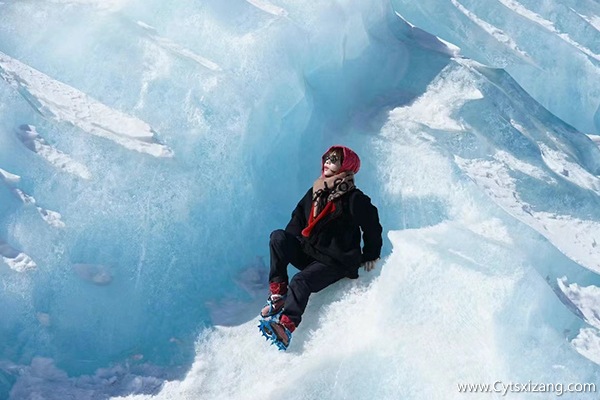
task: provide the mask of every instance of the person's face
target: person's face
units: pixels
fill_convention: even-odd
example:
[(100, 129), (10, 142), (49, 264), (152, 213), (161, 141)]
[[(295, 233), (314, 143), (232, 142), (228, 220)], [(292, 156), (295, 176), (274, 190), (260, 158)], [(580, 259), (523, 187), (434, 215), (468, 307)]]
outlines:
[(324, 177), (330, 177), (336, 174), (340, 171), (341, 167), (341, 158), (339, 152), (335, 151), (329, 154), (329, 155), (325, 157), (324, 168)]

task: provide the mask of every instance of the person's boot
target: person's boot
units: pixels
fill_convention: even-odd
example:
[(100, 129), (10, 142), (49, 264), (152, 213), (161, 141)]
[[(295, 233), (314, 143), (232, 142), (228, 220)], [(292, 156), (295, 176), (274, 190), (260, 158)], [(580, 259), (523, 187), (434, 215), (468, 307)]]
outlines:
[(262, 318), (270, 318), (282, 312), (285, 302), (287, 295), (287, 283), (283, 282), (281, 283), (270, 283), (270, 294), (267, 300), (266, 305), (262, 309), (260, 314)]
[(286, 350), (291, 342), (292, 337), (292, 333), (296, 327), (294, 323), (285, 315), (281, 315), (278, 321), (272, 321), (270, 324), (271, 329), (275, 337), (273, 339), (274, 342), (280, 350)]

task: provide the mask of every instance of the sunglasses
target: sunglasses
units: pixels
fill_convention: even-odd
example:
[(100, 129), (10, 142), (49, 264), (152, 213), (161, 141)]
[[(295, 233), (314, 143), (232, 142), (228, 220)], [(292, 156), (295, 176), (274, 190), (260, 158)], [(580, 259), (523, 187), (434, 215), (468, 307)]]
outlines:
[(331, 155), (325, 156), (324, 161), (325, 162), (329, 161), (334, 164), (340, 161), (340, 157), (335, 154), (333, 154)]

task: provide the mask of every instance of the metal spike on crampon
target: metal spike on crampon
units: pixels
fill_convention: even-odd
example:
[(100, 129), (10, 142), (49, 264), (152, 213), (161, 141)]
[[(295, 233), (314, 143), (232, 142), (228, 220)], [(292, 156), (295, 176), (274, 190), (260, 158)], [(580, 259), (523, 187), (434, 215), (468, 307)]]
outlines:
[[(274, 344), (277, 346), (280, 351), (286, 351), (287, 349), (287, 347), (281, 340), (277, 339), (272, 339)], [(291, 338), (290, 339), (291, 341)], [(288, 345), (289, 347), (289, 344)]]
[(286, 346), (281, 339), (278, 338), (271, 325), (272, 319), (260, 319), (258, 327), (265, 339), (271, 341), (270, 345), (275, 345), (281, 351), (286, 351), (292, 338), (292, 333), (288, 329), (284, 327), (285, 333), (289, 339), (288, 340), (288, 345)]
[(264, 337), (268, 340), (270, 339), (272, 342), (274, 339), (274, 334), (270, 326), (270, 325), (269, 321), (262, 319), (259, 322), (259, 323), (258, 327)]
[[(271, 324), (270, 329), (273, 333), (272, 338), (273, 343), (277, 346), (280, 351), (286, 351), (292, 339), (292, 334), (289, 329), (280, 323), (272, 320)], [(275, 323), (279, 328), (283, 328), (283, 332), (276, 330), (273, 326)], [(287, 346), (284, 342), (284, 339), (287, 339)]]

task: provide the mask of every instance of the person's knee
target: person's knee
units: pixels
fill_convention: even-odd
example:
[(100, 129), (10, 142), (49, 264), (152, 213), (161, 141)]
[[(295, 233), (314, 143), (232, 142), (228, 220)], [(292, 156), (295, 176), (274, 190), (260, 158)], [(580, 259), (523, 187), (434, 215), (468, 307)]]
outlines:
[(272, 232), (270, 236), (270, 241), (271, 243), (276, 242), (281, 242), (285, 240), (286, 238), (285, 231), (282, 229), (277, 229)]
[(278, 241), (285, 240), (285, 231), (282, 229), (276, 229), (272, 232), (270, 237), (271, 241)]
[(336, 281), (325, 282), (321, 279), (313, 274), (307, 275), (302, 272), (295, 274), (290, 283), (290, 288), (292, 287), (297, 288), (305, 292), (316, 293), (333, 284)]
[(291, 281), (289, 285), (290, 289), (295, 290), (295, 291), (300, 290), (303, 292), (312, 292), (311, 286), (309, 280), (300, 272), (293, 276)]

